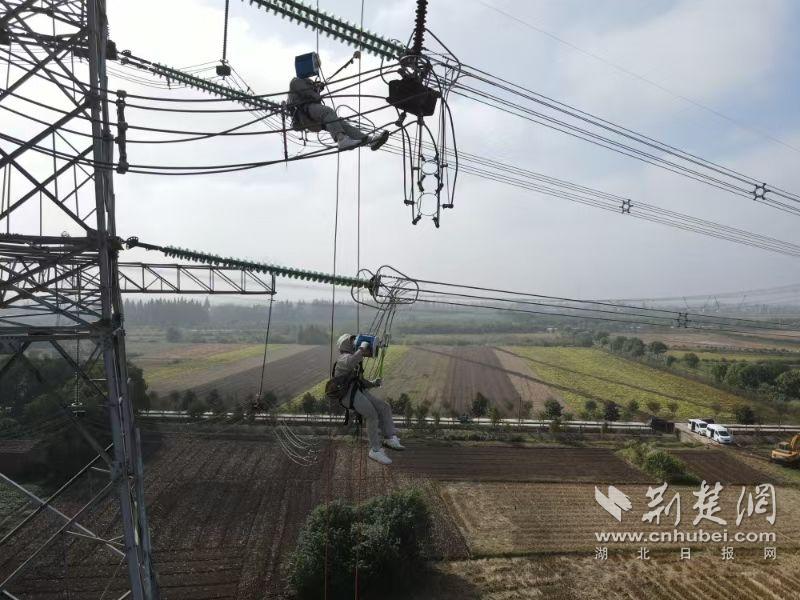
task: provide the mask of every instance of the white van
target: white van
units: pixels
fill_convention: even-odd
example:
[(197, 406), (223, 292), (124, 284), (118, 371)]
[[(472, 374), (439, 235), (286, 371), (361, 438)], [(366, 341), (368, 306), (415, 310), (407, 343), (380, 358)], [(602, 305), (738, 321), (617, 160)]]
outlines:
[(715, 424), (708, 424), (706, 430), (706, 435), (711, 439), (721, 444), (731, 444), (733, 441), (733, 436), (724, 426)]
[(697, 433), (701, 435), (708, 435), (706, 434), (708, 423), (701, 419), (689, 419), (688, 423), (690, 431)]

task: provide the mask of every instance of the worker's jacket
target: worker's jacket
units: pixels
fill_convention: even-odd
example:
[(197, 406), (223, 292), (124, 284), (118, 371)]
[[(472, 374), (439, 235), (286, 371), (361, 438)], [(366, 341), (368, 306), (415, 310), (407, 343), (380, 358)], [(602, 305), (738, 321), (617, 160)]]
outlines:
[(287, 99), (287, 103), (292, 115), (292, 124), (294, 129), (308, 129), (314, 131), (319, 131), (321, 124), (310, 117), (307, 110), (309, 104), (322, 104), (322, 97), (318, 89), (312, 79), (295, 77), (291, 80), (289, 93)]
[(364, 378), (364, 372), (362, 363), (364, 356), (361, 348), (352, 353), (341, 353), (334, 365), (333, 372), (333, 377), (348, 375), (353, 379), (342, 400), (351, 406), (352, 398), (356, 391), (377, 387), (377, 383)]

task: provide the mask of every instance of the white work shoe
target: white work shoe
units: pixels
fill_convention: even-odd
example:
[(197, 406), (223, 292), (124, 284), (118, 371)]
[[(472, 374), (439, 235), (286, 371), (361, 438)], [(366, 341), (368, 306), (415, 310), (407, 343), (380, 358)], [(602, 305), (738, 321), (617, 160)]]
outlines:
[(381, 464), (386, 465), (390, 465), (393, 461), (384, 453), (383, 449), (377, 450), (370, 449), (368, 455), (369, 458)]
[(383, 441), (383, 445), (389, 448), (396, 450), (404, 450), (405, 448), (401, 443), (398, 437), (395, 434), (393, 437), (387, 438)]
[(362, 142), (349, 137), (344, 135), (340, 137), (337, 143), (340, 151), (349, 150), (361, 146)]

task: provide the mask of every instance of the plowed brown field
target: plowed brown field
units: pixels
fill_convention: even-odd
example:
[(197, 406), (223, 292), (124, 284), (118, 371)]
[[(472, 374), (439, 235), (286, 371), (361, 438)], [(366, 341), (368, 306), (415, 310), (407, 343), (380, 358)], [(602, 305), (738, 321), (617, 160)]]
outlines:
[[(595, 502), (595, 486), (584, 484), (496, 483), (464, 483), (449, 483), (441, 488), (445, 499), (451, 508), (473, 555), (485, 555), (590, 551), (603, 544), (629, 553), (648, 543), (624, 542), (598, 543), (594, 532), (656, 532), (671, 531), (675, 525), (675, 513), (662, 517), (660, 525), (643, 521), (643, 514), (648, 511), (647, 485), (619, 485), (619, 489), (630, 497), (633, 507), (618, 522)], [(736, 531), (751, 532), (774, 531), (778, 539), (775, 543), (730, 543), (737, 548), (750, 547), (777, 546), (785, 552), (795, 552), (800, 545), (800, 521), (796, 518), (800, 507), (800, 490), (785, 488), (777, 489), (777, 513), (774, 527), (767, 522), (764, 515), (746, 517), (738, 528), (735, 523), (737, 517), (736, 506), (742, 488), (731, 486), (723, 489), (720, 495), (720, 511), (714, 515), (724, 519), (732, 537)], [(668, 503), (677, 491), (680, 495), (681, 509), (680, 530), (690, 532), (696, 529), (693, 524), (697, 512), (692, 506), (697, 499), (692, 493), (699, 488), (670, 486), (665, 497)], [(649, 545), (653, 549), (698, 545), (671, 541)], [(697, 526), (707, 531), (721, 531), (723, 526), (703, 519)], [(709, 544), (716, 549), (727, 544)], [(607, 493), (607, 487), (599, 486), (602, 492)]]
[[(155, 560), (163, 597), (167, 600), (202, 600), (216, 598), (257, 599), (285, 597), (285, 566), (307, 514), (319, 503), (335, 499), (363, 500), (410, 483), (421, 486), (434, 513), (432, 556), (444, 558), (466, 557), (466, 545), (444, 507), (433, 484), (417, 476), (388, 470), (365, 458), (365, 448), (352, 443), (318, 440), (319, 460), (307, 467), (298, 466), (286, 457), (270, 435), (247, 438), (228, 436), (172, 435), (161, 440), (160, 446), (146, 466), (146, 489)], [(68, 588), (73, 598), (99, 597), (110, 577), (109, 596), (117, 598), (125, 588), (125, 567), (117, 570), (118, 562), (94, 542), (72, 538), (60, 541), (9, 589), (19, 597), (46, 600), (65, 597)], [(22, 549), (39, 541), (55, 531), (57, 520), (44, 518), (12, 547), (4, 547), (0, 559), (0, 581), (16, 567)], [(80, 521), (99, 535), (116, 536), (120, 533), (107, 527), (116, 512), (115, 503), (109, 502)], [(57, 506), (70, 515), (78, 508), (77, 498)]]
[[(264, 390), (274, 392), (280, 402), (285, 402), (329, 376), (329, 362), (330, 352), (328, 348), (323, 346), (315, 346), (283, 358), (268, 362), (265, 373)], [(241, 398), (250, 393), (258, 393), (261, 371), (261, 359), (258, 366), (226, 376), (192, 388), (201, 395), (215, 388), (224, 395), (236, 394)]]
[(630, 466), (610, 450), (591, 448), (532, 448), (508, 446), (452, 446), (430, 445), (412, 441), (407, 443), (408, 451), (394, 454), (393, 470), (442, 481), (518, 481), (620, 483), (639, 483), (650, 482), (651, 478)]
[(444, 563), (435, 567), (435, 575), (423, 592), (410, 596), (410, 600), (599, 600), (795, 600), (800, 588), (800, 556), (793, 552), (784, 552), (774, 561), (766, 561), (756, 552), (738, 556), (734, 561), (722, 561), (717, 550), (695, 554), (691, 560), (679, 560), (677, 555), (657, 556), (648, 561), (637, 560), (631, 552), (621, 556), (612, 556), (606, 561), (596, 560), (590, 556), (545, 556), (514, 558), (497, 558)]
[(715, 449), (683, 449), (670, 451), (686, 463), (689, 471), (701, 479), (711, 482), (719, 482), (725, 484), (745, 484), (778, 483), (775, 479), (739, 460), (731, 452)]
[(422, 352), (446, 356), (451, 359), (444, 389), (442, 393), (441, 403), (460, 413), (469, 413), (476, 394), (480, 392), (495, 405), (503, 416), (518, 416), (521, 397), (492, 349), (484, 346), (466, 346), (464, 347), (436, 348), (421, 348)]

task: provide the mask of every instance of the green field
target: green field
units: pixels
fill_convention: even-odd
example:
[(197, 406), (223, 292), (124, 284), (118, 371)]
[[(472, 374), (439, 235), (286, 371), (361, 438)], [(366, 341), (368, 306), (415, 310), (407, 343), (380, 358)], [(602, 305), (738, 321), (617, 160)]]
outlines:
[[(793, 363), (800, 363), (800, 353), (796, 352), (729, 352), (707, 351), (693, 351), (702, 361), (712, 361), (716, 362), (725, 360), (729, 362), (740, 361), (752, 362), (769, 361), (777, 361)], [(671, 350), (666, 353), (680, 359), (690, 352), (685, 350)]]
[(583, 409), (585, 400), (590, 397), (600, 400), (609, 400), (625, 406), (631, 399), (638, 401), (641, 411), (647, 411), (646, 402), (656, 401), (661, 404), (662, 415), (667, 415), (667, 404), (674, 401), (678, 404), (676, 417), (681, 419), (713, 414), (711, 406), (718, 402), (722, 410), (717, 416), (723, 420), (732, 420), (734, 407), (742, 403), (753, 403), (746, 399), (714, 387), (613, 355), (599, 349), (562, 347), (513, 347), (509, 350), (530, 360), (533, 371), (543, 380), (550, 384), (559, 386), (559, 392), (571, 411), (576, 413)]
[[(176, 390), (187, 389), (256, 367), (262, 363), (264, 351), (264, 344), (221, 344), (165, 343), (134, 343), (130, 345), (130, 355), (134, 363), (143, 369), (145, 378), (150, 388), (160, 393)], [(269, 361), (275, 361), (301, 351), (308, 347), (292, 344), (269, 344)]]

